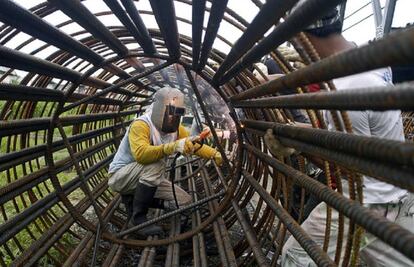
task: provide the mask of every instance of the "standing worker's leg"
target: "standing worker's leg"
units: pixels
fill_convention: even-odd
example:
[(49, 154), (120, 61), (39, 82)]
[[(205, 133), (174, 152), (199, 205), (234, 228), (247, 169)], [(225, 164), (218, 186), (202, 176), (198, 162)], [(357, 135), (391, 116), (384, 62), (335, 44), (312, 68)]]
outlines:
[[(414, 262), (403, 255), (371, 234), (366, 233), (366, 246), (361, 249), (361, 257), (366, 264), (371, 267), (384, 267), (391, 266), (396, 267), (407, 266), (414, 266)], [(402, 204), (396, 204), (380, 205), (372, 207), (370, 209), (380, 215), (385, 216), (388, 220), (393, 221), (397, 224), (413, 232), (414, 230), (414, 194), (409, 194), (406, 199), (402, 201)]]
[[(322, 202), (311, 212), (309, 216), (301, 225), (301, 226), (315, 242), (322, 247), (325, 239), (325, 233), (327, 206), (325, 202)], [(282, 253), (282, 261), (281, 266), (286, 267), (303, 267), (316, 266), (315, 262), (310, 258), (308, 254), (296, 240), (292, 235), (284, 245)], [(335, 255), (336, 246), (338, 234), (338, 212), (333, 209), (332, 210), (331, 229), (329, 246), (327, 252), (328, 256), (333, 259)], [(346, 239), (346, 234), (348, 230), (347, 223), (347, 219), (345, 222), (344, 239), (344, 247)]]

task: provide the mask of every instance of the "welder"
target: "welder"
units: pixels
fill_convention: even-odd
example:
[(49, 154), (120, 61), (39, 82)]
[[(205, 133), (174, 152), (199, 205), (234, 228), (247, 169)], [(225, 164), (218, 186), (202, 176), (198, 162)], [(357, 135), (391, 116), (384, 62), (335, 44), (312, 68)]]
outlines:
[[(222, 165), (222, 158), (219, 152), (211, 147), (193, 142), (194, 138), (189, 136), (188, 132), (180, 123), (181, 117), (185, 114), (184, 95), (179, 89), (165, 87), (158, 90), (153, 97), (153, 102), (144, 114), (134, 120), (122, 140), (115, 156), (109, 168), (109, 179), (108, 183), (111, 189), (120, 193), (128, 215), (129, 219), (129, 227), (135, 226), (147, 221), (147, 213), (150, 207), (171, 210), (176, 209), (171, 182), (166, 179), (165, 174), (166, 163), (168, 156), (178, 153), (187, 156), (194, 154), (205, 159), (213, 159), (218, 165)], [(191, 203), (191, 196), (178, 186), (174, 185), (177, 203), (181, 206)], [(151, 225), (135, 232), (140, 236), (148, 236), (162, 233), (162, 228), (156, 225)]]

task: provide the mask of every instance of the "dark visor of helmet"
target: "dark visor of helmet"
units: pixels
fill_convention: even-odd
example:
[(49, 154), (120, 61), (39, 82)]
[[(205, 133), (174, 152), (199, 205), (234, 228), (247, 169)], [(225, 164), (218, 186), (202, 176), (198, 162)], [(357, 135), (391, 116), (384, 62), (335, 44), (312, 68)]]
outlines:
[(163, 119), (161, 131), (168, 133), (176, 132), (178, 130), (180, 122), (181, 117), (185, 114), (185, 108), (181, 107), (177, 107), (170, 104), (166, 106), (166, 107)]
[(170, 115), (183, 116), (185, 113), (185, 108), (181, 107), (177, 107), (172, 105), (167, 105), (168, 113)]

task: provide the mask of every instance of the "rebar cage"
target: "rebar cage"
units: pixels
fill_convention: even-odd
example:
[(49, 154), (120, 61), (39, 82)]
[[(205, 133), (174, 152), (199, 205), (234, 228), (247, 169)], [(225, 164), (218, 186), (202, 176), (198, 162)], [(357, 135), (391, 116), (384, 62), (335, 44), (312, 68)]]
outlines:
[[(163, 265), (168, 266), (234, 266), (241, 265), (277, 266), (286, 237), (293, 235), (319, 266), (336, 266), (343, 255), (342, 266), (359, 264), (360, 241), (365, 231), (373, 234), (414, 261), (414, 234), (361, 206), (363, 191), (362, 175), (368, 175), (410, 191), (414, 190), (412, 123), (414, 88), (411, 82), (381, 88), (364, 88), (357, 91), (336, 92), (331, 79), (383, 67), (414, 63), (414, 29), (405, 29), (346, 52), (321, 60), (302, 30), (319, 16), (344, 0), (310, 0), (286, 17), (286, 13), (299, 1), (287, 0), (250, 1), (256, 15), (250, 22), (227, 6), (228, 0), (213, 1), (165, 0), (134, 1), (130, 0), (103, 0), (104, 9), (94, 9), (94, 0), (50, 0), (27, 9), (10, 0), (0, 0), (0, 7), (0, 76), (0, 208), (0, 266), (61, 265), (130, 265), (129, 257), (139, 256), (139, 266)], [(213, 143), (225, 159), (222, 167), (208, 160), (187, 158), (176, 166), (176, 182), (192, 194), (193, 204), (161, 215), (159, 209), (147, 224), (163, 221), (171, 227), (166, 238), (150, 237), (146, 240), (137, 240), (129, 230), (120, 196), (107, 187), (107, 169), (128, 126), (147, 107), (154, 92), (165, 86), (178, 87), (184, 92), (197, 120), (203, 120), (213, 131)], [(354, 135), (347, 110), (404, 110), (406, 142)], [(318, 246), (301, 227), (305, 200), (311, 194), (328, 204), (324, 245)], [(302, 152), (290, 157), (276, 157), (269, 153), (263, 139), (266, 129), (273, 129), (282, 144)], [(286, 75), (262, 84), (259, 79), (268, 80), (255, 63), (268, 54)], [(326, 249), (330, 241), (331, 217), (333, 210), (339, 211), (339, 232), (335, 258), (328, 258)], [(306, 66), (297, 70), (276, 48), (287, 41), (292, 44)], [(288, 124), (293, 120), (289, 109), (302, 109), (314, 128), (303, 128)], [(320, 160), (326, 177), (325, 184), (314, 179), (308, 169), (311, 158)], [(337, 131), (327, 131), (321, 110), (329, 110), (337, 123)], [(341, 188), (331, 189), (333, 175), (338, 185), (346, 177), (350, 188), (350, 197), (343, 196)], [(219, 139), (214, 127), (230, 128), (235, 134), (228, 140)], [(231, 28), (238, 38), (234, 43), (220, 33), (219, 26)], [(178, 4), (192, 12), (188, 17), (175, 15)], [(316, 94), (308, 94), (308, 85), (318, 83), (323, 90)], [(296, 94), (281, 97), (276, 93), (283, 88), (295, 89)], [(191, 34), (184, 35), (180, 27), (191, 29)], [(187, 214), (187, 224), (181, 221), (180, 213)], [(108, 26), (108, 17), (116, 18), (115, 23)], [(226, 52), (218, 49), (217, 43), (227, 48)], [(140, 8), (147, 2), (149, 9)]]

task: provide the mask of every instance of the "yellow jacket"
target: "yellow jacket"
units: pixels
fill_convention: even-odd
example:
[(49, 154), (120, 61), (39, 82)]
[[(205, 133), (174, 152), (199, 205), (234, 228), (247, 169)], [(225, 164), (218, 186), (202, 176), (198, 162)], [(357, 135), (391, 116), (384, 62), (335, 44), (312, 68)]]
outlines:
[[(146, 122), (139, 120), (133, 122), (130, 129), (128, 139), (129, 137), (130, 146), (132, 154), (137, 162), (141, 164), (150, 164), (158, 161), (166, 156), (163, 151), (163, 145), (154, 146), (150, 144), (150, 129)], [(196, 144), (195, 147), (196, 151), (195, 154), (200, 157), (207, 159), (213, 158), (217, 151), (209, 146), (205, 145), (198, 149), (200, 145)], [(189, 135), (188, 131), (180, 124), (179, 130), (179, 134), (178, 139), (187, 138)]]

